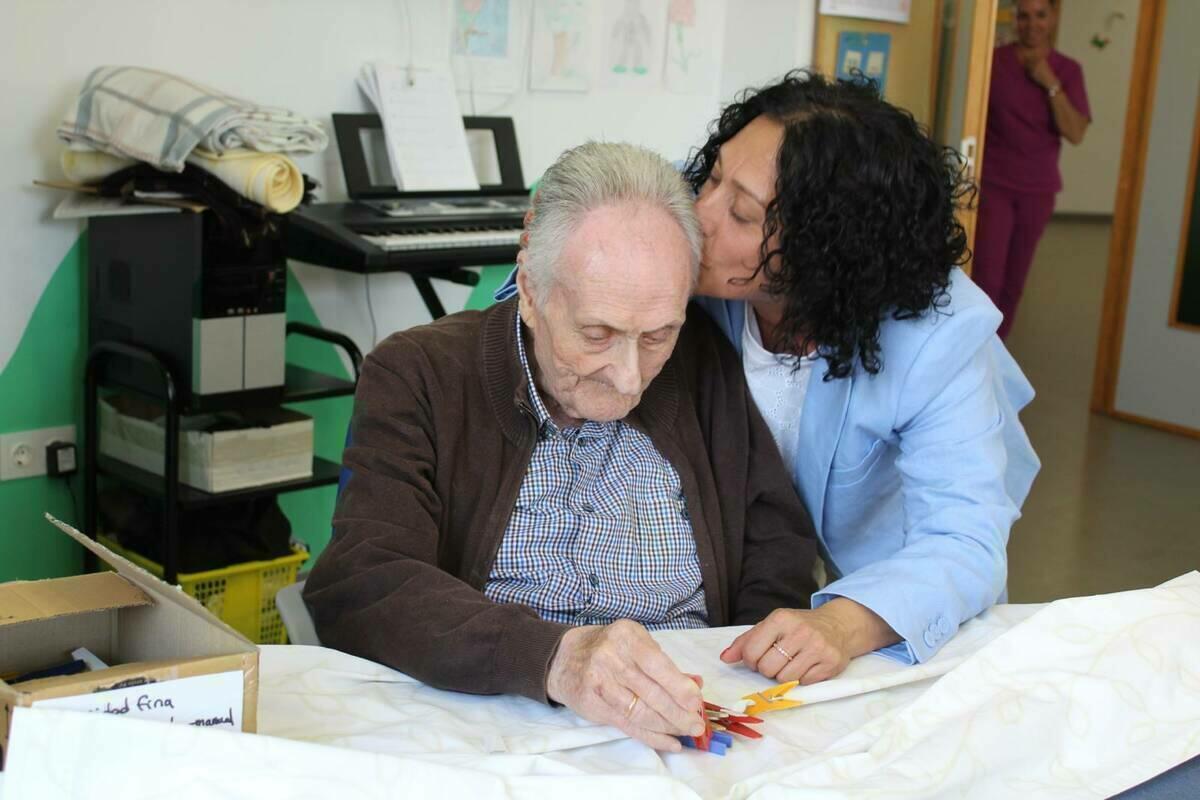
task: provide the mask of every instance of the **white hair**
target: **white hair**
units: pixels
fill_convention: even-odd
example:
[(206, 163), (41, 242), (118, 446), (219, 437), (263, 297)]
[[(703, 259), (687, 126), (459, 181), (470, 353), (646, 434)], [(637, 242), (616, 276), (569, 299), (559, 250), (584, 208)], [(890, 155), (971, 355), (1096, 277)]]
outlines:
[(527, 272), (536, 304), (543, 305), (555, 278), (555, 270), (566, 240), (591, 210), (617, 203), (643, 203), (664, 209), (679, 226), (688, 241), (690, 253), (690, 286), (694, 287), (698, 274), (702, 233), (694, 209), (693, 194), (679, 172), (661, 156), (648, 149), (630, 144), (589, 142), (563, 153), (543, 176), (534, 201), (534, 215), (529, 227), (529, 242), (522, 268)]

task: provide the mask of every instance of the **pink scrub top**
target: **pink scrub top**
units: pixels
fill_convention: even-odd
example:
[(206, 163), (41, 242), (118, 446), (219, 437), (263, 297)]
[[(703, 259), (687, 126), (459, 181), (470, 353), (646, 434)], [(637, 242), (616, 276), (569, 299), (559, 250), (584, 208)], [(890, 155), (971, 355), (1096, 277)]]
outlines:
[[(993, 60), (982, 176), (983, 183), (1021, 192), (1056, 193), (1063, 189), (1058, 163), (1061, 147), (1061, 135), (1054, 121), (1046, 91), (1029, 77), (1018, 59), (1016, 43), (995, 48)], [(1060, 81), (1062, 89), (1075, 109), (1090, 120), (1091, 116), (1082, 70), (1077, 61), (1052, 50), (1047, 57), (1049, 65)]]

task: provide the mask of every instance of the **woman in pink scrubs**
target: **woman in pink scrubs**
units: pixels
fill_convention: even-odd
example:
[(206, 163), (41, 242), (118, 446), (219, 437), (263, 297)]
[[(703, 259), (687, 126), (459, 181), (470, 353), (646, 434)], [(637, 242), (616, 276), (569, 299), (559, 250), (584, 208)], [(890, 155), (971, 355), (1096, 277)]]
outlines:
[(972, 277), (1005, 316), (998, 333), (1004, 339), (1010, 331), (1037, 245), (1054, 208), (1055, 196), (1063, 187), (1058, 165), (1062, 137), (1076, 145), (1082, 142), (1091, 117), (1081, 66), (1077, 62), (1053, 49), (1051, 43), (1058, 19), (1057, 0), (1017, 0), (1018, 41), (994, 50), (978, 221)]

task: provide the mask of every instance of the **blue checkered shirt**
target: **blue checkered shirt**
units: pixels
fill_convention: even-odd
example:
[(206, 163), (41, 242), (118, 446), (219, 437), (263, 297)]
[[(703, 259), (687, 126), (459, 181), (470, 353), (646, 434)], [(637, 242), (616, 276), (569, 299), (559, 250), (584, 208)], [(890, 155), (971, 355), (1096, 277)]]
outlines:
[(530, 396), (540, 434), (484, 592), (493, 601), (528, 605), (546, 620), (575, 625), (607, 624), (623, 618), (635, 620), (652, 630), (707, 627), (707, 612), (698, 555), (679, 475), (646, 434), (621, 421), (602, 422), (586, 421), (579, 427), (558, 429), (537, 393), (524, 347), (520, 315), (516, 315), (518, 354), (528, 382)]

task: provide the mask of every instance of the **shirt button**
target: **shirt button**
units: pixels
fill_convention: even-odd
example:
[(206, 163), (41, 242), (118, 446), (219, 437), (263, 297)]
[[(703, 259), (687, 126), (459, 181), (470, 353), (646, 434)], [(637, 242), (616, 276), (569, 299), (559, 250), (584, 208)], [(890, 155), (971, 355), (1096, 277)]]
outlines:
[(588, 577), (589, 583), (594, 587), (598, 587), (600, 582), (598, 576), (594, 573), (590, 573)]

